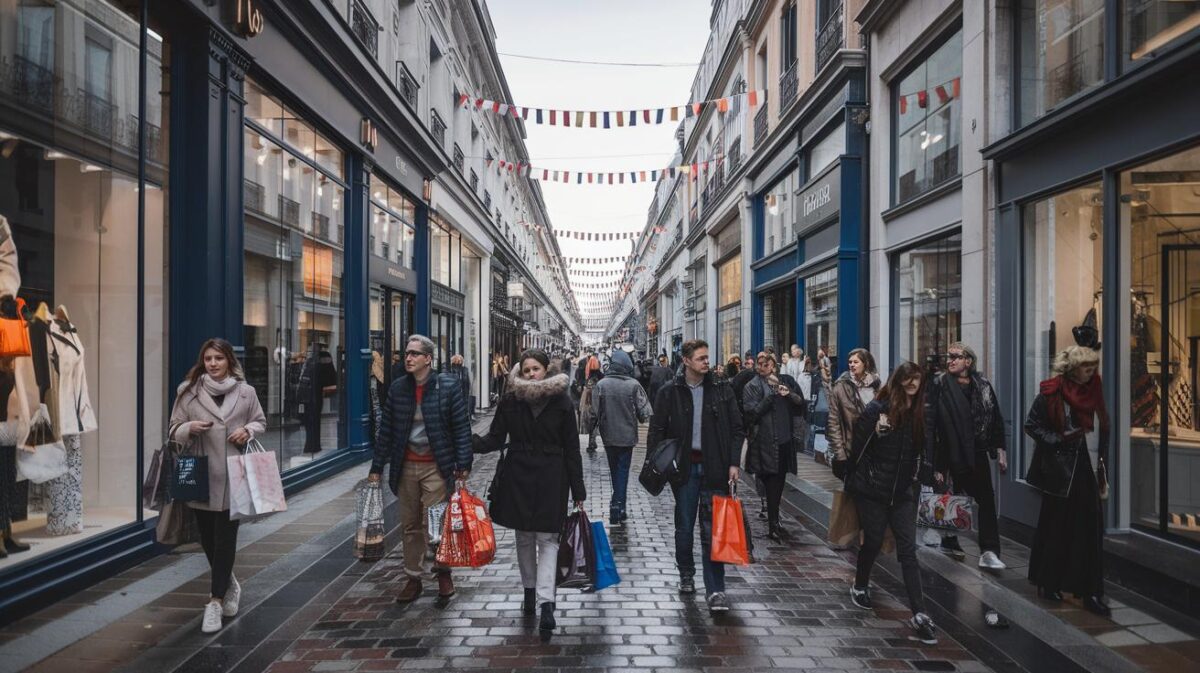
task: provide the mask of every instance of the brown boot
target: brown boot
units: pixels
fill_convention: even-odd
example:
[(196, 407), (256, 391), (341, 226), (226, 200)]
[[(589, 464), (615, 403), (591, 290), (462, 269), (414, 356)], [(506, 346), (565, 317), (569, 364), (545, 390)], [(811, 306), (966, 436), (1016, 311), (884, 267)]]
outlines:
[(439, 588), (439, 597), (444, 598), (451, 598), (455, 593), (455, 587), (451, 575), (449, 571), (438, 572), (437, 576)]
[(413, 578), (409, 578), (406, 584), (396, 598), (396, 603), (410, 603), (414, 601), (420, 596), (422, 587), (419, 579)]

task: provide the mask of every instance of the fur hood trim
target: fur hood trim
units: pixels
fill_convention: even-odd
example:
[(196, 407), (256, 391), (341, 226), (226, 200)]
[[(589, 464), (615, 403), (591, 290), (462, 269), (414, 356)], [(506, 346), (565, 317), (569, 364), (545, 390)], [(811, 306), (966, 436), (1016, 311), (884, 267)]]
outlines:
[(509, 376), (507, 388), (505, 394), (521, 401), (530, 402), (549, 399), (566, 393), (570, 384), (570, 378), (565, 374), (559, 372), (557, 368), (552, 365), (549, 369), (545, 378), (540, 381), (527, 380), (519, 375), (519, 366), (514, 366)]

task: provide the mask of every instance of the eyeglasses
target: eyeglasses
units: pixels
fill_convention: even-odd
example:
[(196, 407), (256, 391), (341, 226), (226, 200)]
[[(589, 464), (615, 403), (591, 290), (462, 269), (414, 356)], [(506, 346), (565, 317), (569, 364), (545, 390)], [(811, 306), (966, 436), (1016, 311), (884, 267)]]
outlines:
[(950, 353), (946, 356), (948, 360), (952, 361), (957, 360), (968, 359), (970, 358), (966, 354), (958, 353)]
[(431, 356), (431, 354), (426, 353), (422, 351), (414, 350), (405, 350), (405, 357), (412, 357)]

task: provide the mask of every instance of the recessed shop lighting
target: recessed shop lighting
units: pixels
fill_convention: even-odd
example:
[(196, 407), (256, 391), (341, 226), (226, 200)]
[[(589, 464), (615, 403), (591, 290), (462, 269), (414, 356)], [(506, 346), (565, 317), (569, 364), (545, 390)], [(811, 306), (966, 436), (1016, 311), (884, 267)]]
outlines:
[(318, 197), (323, 196), (323, 187), (319, 185), (318, 184), (317, 191), (317, 195)]
[(80, 163), (80, 173), (86, 173), (99, 172), (104, 170), (104, 168), (93, 164), (85, 163)]
[(51, 160), (68, 159), (73, 158), (68, 155), (61, 152), (56, 151), (52, 150), (47, 150), (45, 153), (45, 160)]
[(339, 210), (340, 208), (340, 200), (336, 198), (334, 198), (332, 204), (333, 211), (334, 210)]
[(16, 139), (16, 136), (6, 132), (0, 130), (0, 141), (3, 141), (12, 139)]

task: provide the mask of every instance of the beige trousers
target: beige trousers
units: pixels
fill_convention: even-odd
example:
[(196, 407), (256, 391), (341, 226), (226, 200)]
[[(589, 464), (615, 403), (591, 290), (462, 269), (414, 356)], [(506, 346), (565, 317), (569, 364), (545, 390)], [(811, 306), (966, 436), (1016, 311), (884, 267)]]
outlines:
[[(405, 461), (397, 495), (400, 520), (403, 532), (403, 551), (405, 571), (409, 577), (419, 579), (423, 576), (424, 559), (428, 546), (426, 517), (428, 508), (448, 498), (446, 483), (435, 462)], [(434, 563), (433, 573), (449, 570)]]

